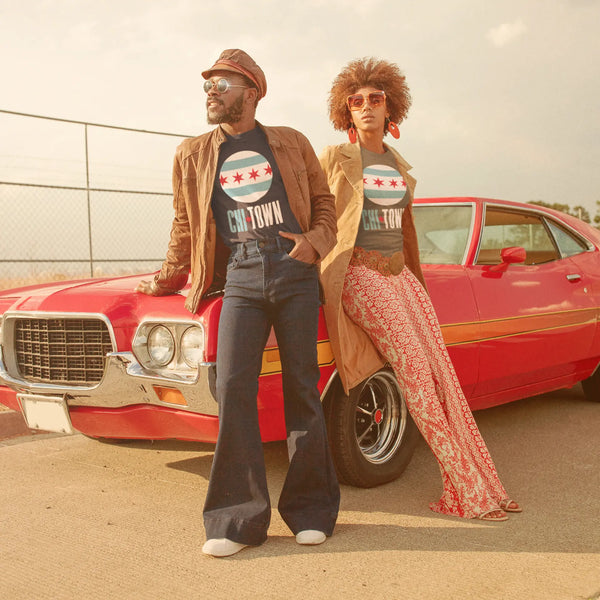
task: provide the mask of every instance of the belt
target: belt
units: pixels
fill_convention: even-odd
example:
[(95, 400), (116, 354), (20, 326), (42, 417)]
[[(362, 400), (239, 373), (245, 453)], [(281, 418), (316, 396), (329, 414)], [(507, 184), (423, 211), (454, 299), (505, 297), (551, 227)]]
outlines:
[(392, 256), (384, 256), (378, 251), (374, 250), (368, 251), (355, 245), (350, 263), (352, 265), (362, 265), (370, 269), (378, 272), (385, 276), (398, 275), (404, 267), (405, 263), (404, 255), (402, 251), (395, 252)]
[(278, 250), (286, 253), (294, 247), (294, 241), (281, 237), (272, 238), (255, 239), (244, 242), (239, 242), (232, 245), (232, 254), (239, 253), (245, 255), (249, 252), (254, 253), (265, 249)]

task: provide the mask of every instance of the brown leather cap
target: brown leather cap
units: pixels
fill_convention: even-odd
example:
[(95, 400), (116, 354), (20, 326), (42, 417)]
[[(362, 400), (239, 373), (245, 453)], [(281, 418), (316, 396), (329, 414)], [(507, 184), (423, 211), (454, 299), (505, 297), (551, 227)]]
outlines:
[(267, 87), (266, 78), (263, 71), (247, 53), (239, 49), (229, 49), (223, 51), (213, 66), (201, 73), (204, 78), (208, 79), (213, 71), (220, 70), (230, 71), (240, 73), (252, 81), (256, 86), (258, 90), (260, 99), (266, 95)]

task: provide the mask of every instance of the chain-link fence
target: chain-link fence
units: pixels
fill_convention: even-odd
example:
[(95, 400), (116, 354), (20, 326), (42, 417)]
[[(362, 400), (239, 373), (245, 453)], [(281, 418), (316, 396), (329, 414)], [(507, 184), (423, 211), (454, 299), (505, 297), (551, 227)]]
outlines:
[(153, 271), (159, 268), (165, 254), (172, 217), (171, 185), (171, 167), (175, 148), (184, 135), (103, 125), (0, 110), (0, 266), (0, 282), (55, 279)]

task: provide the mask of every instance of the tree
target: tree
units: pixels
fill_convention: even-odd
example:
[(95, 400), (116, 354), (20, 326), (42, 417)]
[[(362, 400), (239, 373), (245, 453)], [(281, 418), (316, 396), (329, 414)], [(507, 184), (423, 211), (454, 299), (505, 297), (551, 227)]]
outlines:
[(596, 201), (596, 214), (594, 217), (594, 223), (597, 228), (600, 228), (600, 201)]
[[(586, 208), (580, 205), (571, 208), (568, 204), (556, 203), (548, 203), (541, 201), (532, 201), (531, 204), (547, 207), (573, 216), (587, 223), (591, 223), (591, 220), (589, 212)], [(600, 216), (598, 213), (594, 218), (594, 223), (600, 224)], [(600, 209), (600, 200), (597, 204), (599, 211)]]

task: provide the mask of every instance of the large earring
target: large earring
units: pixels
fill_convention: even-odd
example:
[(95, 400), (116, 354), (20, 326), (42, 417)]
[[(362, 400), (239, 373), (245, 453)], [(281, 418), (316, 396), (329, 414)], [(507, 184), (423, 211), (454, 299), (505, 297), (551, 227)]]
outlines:
[(351, 125), (348, 130), (348, 136), (350, 143), (354, 144), (357, 140), (357, 132), (353, 125)]
[(388, 130), (394, 139), (399, 139), (400, 135), (399, 129), (396, 123), (389, 121), (388, 124)]

